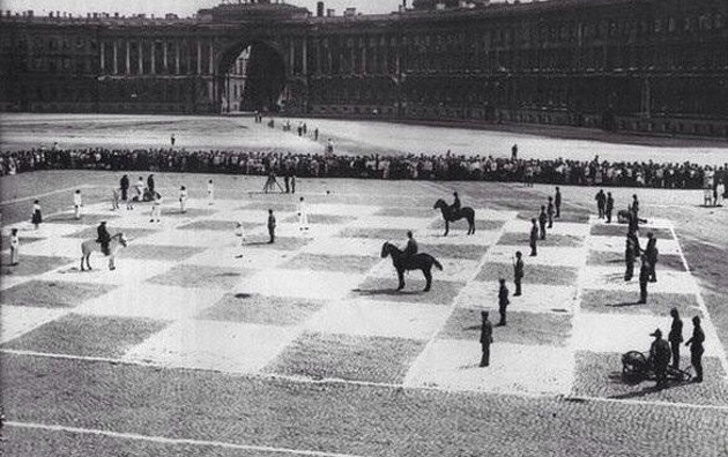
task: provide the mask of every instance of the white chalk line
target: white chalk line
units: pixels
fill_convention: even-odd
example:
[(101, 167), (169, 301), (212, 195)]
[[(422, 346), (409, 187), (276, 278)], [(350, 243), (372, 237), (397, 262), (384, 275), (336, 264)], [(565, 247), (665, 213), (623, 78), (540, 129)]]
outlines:
[(268, 452), (281, 454), (320, 457), (364, 457), (359, 455), (321, 451), (303, 450), (265, 446), (240, 444), (217, 441), (177, 438), (108, 431), (104, 430), (73, 427), (26, 422), (6, 421), (3, 425), (11, 427), (89, 435), (138, 441), (143, 441), (164, 444), (215, 447), (227, 449)]
[(31, 201), (36, 199), (61, 193), (72, 193), (79, 189), (87, 189), (97, 187), (97, 186), (85, 184), (85, 185), (74, 186), (31, 196), (13, 199), (0, 202), (0, 205), (8, 205), (27, 201)]

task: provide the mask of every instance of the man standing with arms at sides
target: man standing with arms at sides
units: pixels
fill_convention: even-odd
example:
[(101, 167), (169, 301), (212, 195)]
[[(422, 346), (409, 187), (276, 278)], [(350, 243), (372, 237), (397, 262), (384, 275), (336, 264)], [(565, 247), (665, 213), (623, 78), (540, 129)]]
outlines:
[[(130, 186), (128, 175), (124, 174), (120, 181), (121, 197), (121, 201), (127, 202), (128, 194), (128, 190)], [(128, 206), (127, 209), (129, 209)]]
[(634, 265), (640, 250), (639, 245), (639, 241), (635, 233), (629, 232), (626, 238), (625, 253), (625, 261), (626, 267), (624, 280), (629, 281), (633, 278), (634, 272)]
[(521, 251), (516, 251), (516, 259), (514, 263), (514, 274), (515, 292), (513, 296), (521, 296), (522, 294), (521, 283), (524, 276), (524, 263), (522, 259), (522, 255)]
[(548, 228), (552, 228), (553, 226), (554, 212), (554, 206), (553, 199), (550, 195), (548, 198), (547, 210), (548, 222)]
[(275, 240), (275, 236), (276, 220), (272, 209), (269, 209), (268, 212), (267, 226), (269, 235), (269, 244), (273, 244)]
[(482, 356), (481, 361), (479, 367), (485, 367), (489, 366), (490, 354), (490, 347), (493, 340), (492, 336), (493, 330), (492, 324), (488, 319), (488, 311), (482, 311), (481, 314), (482, 318), (481, 331), (480, 341), (482, 350)]
[(77, 220), (81, 219), (82, 196), (80, 190), (76, 190), (73, 197), (74, 203), (74, 218)]
[(696, 372), (696, 377), (694, 381), (699, 383), (703, 381), (703, 376), (702, 357), (704, 350), (703, 344), (705, 340), (705, 335), (701, 327), (701, 321), (699, 316), (694, 316), (692, 320), (694, 327), (692, 337), (686, 342), (686, 346), (690, 346), (691, 350), (691, 363)]
[(612, 195), (610, 191), (607, 194), (606, 205), (605, 209), (606, 221), (607, 223), (611, 223), (613, 210), (614, 206), (614, 200)]
[(650, 273), (649, 282), (657, 282), (656, 275), (656, 265), (658, 258), (658, 251), (656, 247), (656, 239), (652, 232), (648, 232), (648, 242), (646, 247), (644, 253), (648, 260), (650, 267)]
[(640, 272), (639, 276), (640, 294), (640, 298), (637, 304), (647, 304), (647, 299), (648, 293), (647, 286), (650, 274), (650, 267), (649, 262), (646, 256), (642, 254), (641, 261)]
[(603, 219), (605, 214), (605, 209), (606, 197), (603, 190), (601, 188), (596, 195), (595, 199), (597, 203), (598, 211), (598, 215), (599, 219)]
[(537, 247), (538, 231), (537, 222), (536, 218), (531, 218), (532, 224), (530, 235), (530, 245), (531, 251), (530, 256), (537, 256)]
[(679, 316), (678, 310), (676, 308), (672, 308), (670, 312), (673, 319), (672, 321), (671, 328), (668, 338), (671, 347), (672, 357), (672, 367), (679, 370), (680, 358), (680, 345), (683, 341), (683, 323)]
[(546, 226), (548, 218), (545, 211), (545, 207), (543, 204), (541, 207), (541, 211), (538, 218), (540, 230), (540, 239), (545, 241), (546, 237)]
[(652, 362), (657, 382), (656, 387), (657, 389), (661, 389), (667, 384), (667, 369), (670, 359), (670, 348), (668, 343), (662, 338), (662, 331), (658, 328), (649, 336), (654, 336), (655, 339), (651, 346), (649, 359)]
[(556, 211), (555, 218), (560, 218), (560, 211), (562, 200), (562, 196), (560, 190), (560, 189), (557, 185), (554, 200), (555, 209)]
[(509, 292), (506, 286), (504, 278), (500, 278), (499, 281), (499, 293), (498, 291), (499, 306), (500, 322), (496, 325), (501, 326), (506, 326), (506, 310), (509, 303), (508, 296)]
[(214, 201), (214, 184), (212, 179), (209, 179), (208, 183), (207, 184), (207, 193), (208, 205), (213, 205)]
[(299, 201), (297, 214), (299, 218), (299, 231), (303, 233), (307, 233), (309, 229), (309, 221), (307, 207), (303, 197), (300, 197)]

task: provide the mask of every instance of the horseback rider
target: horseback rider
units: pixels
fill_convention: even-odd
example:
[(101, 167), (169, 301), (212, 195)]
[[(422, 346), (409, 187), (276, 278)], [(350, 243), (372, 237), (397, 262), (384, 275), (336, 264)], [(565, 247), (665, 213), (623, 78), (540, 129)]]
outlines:
[(101, 221), (97, 229), (98, 236), (96, 242), (101, 243), (101, 247), (103, 254), (107, 256), (110, 255), (109, 244), (111, 240), (111, 236), (108, 231), (106, 225), (106, 221)]
[(453, 193), (454, 200), (453, 204), (451, 206), (453, 213), (457, 213), (460, 209), (461, 207), (461, 203), (457, 191)]
[(418, 250), (418, 246), (416, 241), (413, 237), (412, 231), (408, 231), (407, 234), (408, 239), (407, 244), (403, 252), (404, 256), (405, 256), (405, 260), (409, 260), (413, 256), (417, 254)]

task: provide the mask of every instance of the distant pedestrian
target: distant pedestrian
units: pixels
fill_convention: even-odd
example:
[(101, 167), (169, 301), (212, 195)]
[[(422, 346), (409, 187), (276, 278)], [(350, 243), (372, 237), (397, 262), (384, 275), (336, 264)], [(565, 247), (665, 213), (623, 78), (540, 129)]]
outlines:
[(537, 219), (532, 217), (532, 225), (530, 233), (530, 237), (529, 241), (531, 250), (530, 256), (537, 256), (537, 246), (538, 234)]
[(658, 260), (658, 250), (656, 246), (656, 238), (652, 232), (648, 232), (648, 242), (646, 247), (644, 251), (645, 256), (646, 256), (650, 266), (650, 273), (649, 282), (657, 282), (656, 275), (656, 264)]
[(642, 254), (641, 261), (640, 272), (639, 276), (640, 294), (639, 304), (646, 304), (647, 302), (648, 291), (647, 286), (649, 281), (650, 273), (650, 267), (649, 262), (646, 256)]
[(555, 209), (556, 211), (555, 218), (560, 218), (560, 214), (562, 201), (562, 196), (560, 190), (560, 189), (557, 185), (554, 200)]
[(176, 143), (176, 139), (174, 134), (172, 134), (170, 138), (170, 142), (172, 147), (174, 147)]
[(111, 201), (112, 203), (112, 211), (118, 210), (119, 208), (120, 194), (119, 189), (115, 188), (112, 191)]
[(150, 174), (147, 179), (147, 188), (150, 195), (154, 196), (155, 190), (156, 189), (154, 175)]
[(518, 148), (517, 144), (514, 144), (511, 149), (511, 160), (513, 161), (517, 161), (518, 159)]
[(521, 251), (516, 251), (516, 258), (514, 264), (514, 276), (515, 292), (513, 296), (522, 296), (522, 289), (521, 287), (522, 279), (524, 276), (524, 263), (522, 259), (522, 255)]
[(76, 190), (73, 196), (74, 212), (74, 218), (77, 220), (81, 219), (81, 208), (83, 204), (82, 201), (82, 197), (81, 192), (80, 190)]
[(186, 188), (186, 186), (181, 186), (180, 189), (179, 196), (180, 210), (182, 214), (186, 213), (186, 205), (188, 197), (188, 192)]
[(691, 363), (696, 373), (696, 378), (693, 380), (698, 383), (703, 381), (703, 377), (702, 356), (704, 352), (704, 347), (705, 335), (701, 326), (701, 320), (699, 316), (694, 316), (692, 320), (694, 327), (692, 337), (686, 342), (686, 346), (690, 346), (691, 352)]
[(304, 197), (300, 197), (298, 206), (297, 213), (299, 220), (299, 232), (306, 233), (309, 229), (309, 220), (307, 206), (304, 200)]
[(599, 219), (603, 219), (605, 215), (606, 196), (605, 195), (603, 189), (600, 189), (596, 195), (595, 197), (596, 203), (597, 201), (598, 215)]
[(153, 200), (152, 207), (150, 213), (150, 223), (156, 222), (159, 223), (161, 222), (161, 214), (162, 210), (161, 209), (162, 197), (159, 193), (155, 192), (152, 196)]
[(657, 383), (656, 387), (660, 389), (666, 386), (667, 380), (667, 368), (670, 361), (671, 351), (668, 342), (663, 339), (661, 330), (659, 328), (649, 335), (656, 337), (650, 348), (649, 360), (651, 361), (655, 374)]
[(207, 193), (208, 205), (213, 205), (214, 203), (214, 193), (215, 189), (214, 184), (212, 179), (209, 179), (208, 183), (207, 184)]
[(317, 126), (314, 131), (314, 141), (318, 141), (319, 137), (319, 130)]
[(548, 228), (552, 228), (553, 226), (553, 222), (555, 210), (554, 208), (553, 197), (549, 196), (548, 199), (547, 209), (548, 221)]
[(606, 201), (605, 206), (606, 223), (611, 223), (614, 206), (614, 200), (612, 195), (611, 192), (608, 192)]
[(490, 356), (490, 347), (493, 341), (493, 336), (492, 338), (493, 330), (492, 323), (488, 319), (488, 311), (482, 311), (481, 313), (482, 319), (480, 341), (482, 350), (482, 356), (481, 361), (479, 367), (485, 367), (489, 366)]
[(291, 193), (294, 194), (295, 194), (296, 188), (296, 175), (293, 173), (291, 173), (290, 179), (291, 189)]
[(10, 265), (14, 266), (18, 265), (19, 261), (19, 249), (20, 243), (19, 245), (18, 229), (14, 227), (11, 231), (10, 242)]
[(680, 358), (680, 345), (683, 341), (683, 323), (676, 308), (672, 308), (670, 312), (672, 319), (671, 329), (668, 335), (668, 340), (671, 346), (672, 360), (672, 367), (679, 370)]
[(546, 237), (546, 226), (548, 218), (546, 213), (545, 211), (545, 207), (543, 204), (541, 207), (541, 211), (538, 218), (540, 231), (540, 239), (545, 241)]
[(723, 205), (723, 201), (726, 190), (723, 180), (719, 180), (717, 185), (716, 188), (716, 193), (715, 206), (722, 207)]
[(34, 200), (31, 221), (34, 226), (35, 230), (38, 230), (40, 225), (42, 222), (42, 212), (39, 200)]
[(267, 226), (269, 235), (269, 244), (273, 244), (275, 240), (276, 219), (273, 213), (273, 209), (269, 209), (268, 212)]
[(506, 286), (505, 278), (499, 278), (499, 290), (498, 295), (500, 320), (497, 326), (506, 326), (506, 311), (509, 304), (509, 300), (508, 296), (509, 292)]
[(627, 213), (628, 221), (627, 219), (628, 227), (628, 232), (636, 234), (639, 230), (639, 220), (637, 216), (633, 210), (631, 205), (629, 205)]
[(632, 211), (636, 219), (640, 218), (639, 217), (640, 205), (638, 198), (636, 194), (633, 194), (633, 198), (632, 205), (631, 204)]
[(128, 197), (128, 190), (130, 186), (130, 182), (128, 176), (129, 175), (124, 174), (120, 181), (121, 196), (121, 200), (126, 202)]
[(284, 174), (284, 183), (285, 193), (290, 193), (290, 176), (287, 170)]
[(236, 222), (235, 236), (240, 239), (241, 253), (236, 256), (236, 258), (242, 258), (243, 254), (242, 249), (245, 245), (246, 238), (244, 228), (242, 222)]

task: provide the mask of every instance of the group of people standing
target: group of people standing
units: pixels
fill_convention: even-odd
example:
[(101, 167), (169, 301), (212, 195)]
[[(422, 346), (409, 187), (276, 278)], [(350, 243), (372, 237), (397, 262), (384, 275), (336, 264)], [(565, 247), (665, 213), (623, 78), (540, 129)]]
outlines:
[[(662, 338), (662, 332), (659, 327), (649, 335), (655, 338), (650, 348), (649, 355), (649, 360), (654, 369), (656, 380), (656, 386), (659, 390), (667, 385), (667, 371), (669, 366), (677, 370), (680, 366), (680, 347), (683, 341), (683, 324), (677, 308), (672, 308), (670, 314), (672, 318), (671, 329), (666, 340)], [(700, 317), (695, 315), (692, 319), (693, 331), (691, 338), (684, 344), (690, 347), (691, 363), (696, 375), (694, 381), (699, 383), (703, 381), (703, 373), (702, 358), (704, 351), (705, 334), (702, 328)]]

